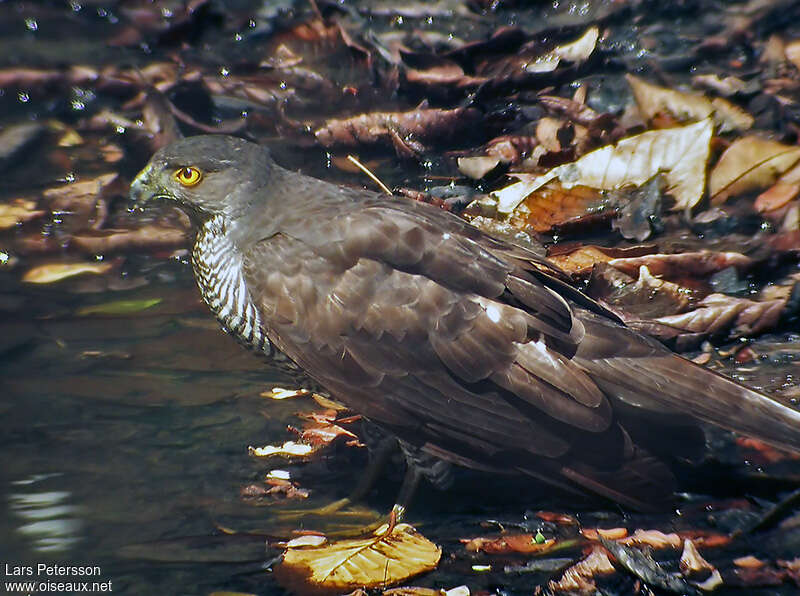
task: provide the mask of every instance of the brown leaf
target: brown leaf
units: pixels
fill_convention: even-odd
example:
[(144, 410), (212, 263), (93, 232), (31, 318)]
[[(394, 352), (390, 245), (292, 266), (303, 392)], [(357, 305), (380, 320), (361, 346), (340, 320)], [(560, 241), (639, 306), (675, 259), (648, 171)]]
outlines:
[(57, 187), (47, 189), (41, 194), (49, 203), (50, 209), (55, 212), (65, 212), (70, 213), (82, 220), (90, 222), (93, 227), (101, 225), (105, 216), (106, 209), (104, 201), (114, 189), (114, 186), (118, 179), (118, 173), (107, 173), (91, 179), (82, 180)]
[(556, 540), (552, 539), (548, 539), (543, 542), (537, 542), (535, 535), (526, 533), (527, 534), (511, 534), (505, 535), (495, 538), (487, 538), (479, 537), (467, 540), (462, 540), (465, 545), (465, 549), (472, 552), (482, 551), (488, 554), (497, 554), (520, 553), (528, 554), (545, 552), (551, 550), (556, 544)]
[(647, 545), (657, 549), (668, 548), (672, 548), (677, 549), (681, 547), (682, 541), (679, 535), (675, 533), (666, 534), (657, 530), (648, 530), (636, 529), (633, 534), (619, 541), (619, 543), (629, 546), (643, 545)]
[(540, 176), (532, 176), (492, 193), (498, 199), (498, 210), (502, 213), (511, 213), (525, 198), (551, 180), (558, 179), (565, 188), (581, 185), (604, 190), (616, 190), (629, 185), (640, 186), (659, 173), (664, 174), (668, 187), (667, 191), (677, 200), (674, 209), (692, 208), (702, 197), (705, 186), (705, 170), (710, 150), (710, 144), (713, 127), (711, 120), (707, 119), (698, 123), (676, 128), (650, 131), (621, 140), (615, 145), (608, 145), (585, 155), (574, 162), (559, 166)]
[(714, 204), (721, 204), (730, 197), (750, 191), (765, 188), (775, 182), (778, 177), (800, 162), (800, 147), (787, 145), (755, 136), (748, 136), (737, 140), (728, 147), (712, 170), (709, 177), (709, 193)]
[(759, 213), (771, 212), (780, 209), (785, 206), (800, 193), (800, 184), (789, 184), (778, 182), (767, 190), (760, 194), (756, 199), (754, 206)]
[(22, 281), (30, 283), (44, 284), (53, 283), (79, 275), (86, 274), (92, 274), (99, 275), (110, 271), (112, 267), (112, 263), (95, 263), (57, 263), (42, 265), (29, 270), (22, 276)]
[(548, 589), (554, 592), (564, 592), (595, 593), (596, 589), (593, 579), (597, 576), (608, 575), (616, 571), (611, 562), (605, 549), (597, 545), (585, 558), (568, 568), (559, 580), (548, 582)]
[(15, 199), (8, 203), (4, 203), (0, 204), (0, 230), (14, 227), (18, 224), (37, 218), (44, 216), (47, 212), (43, 210), (37, 210), (35, 201), (20, 199)]
[(392, 144), (392, 130), (401, 137), (413, 136), (423, 141), (436, 140), (440, 138), (450, 138), (460, 130), (477, 122), (480, 116), (479, 112), (472, 108), (459, 108), (451, 110), (433, 109), (419, 109), (406, 112), (372, 112), (344, 119), (331, 119), (313, 133), (321, 145), (328, 147), (344, 146), (349, 147), (380, 142)]
[(70, 241), (70, 246), (82, 252), (93, 254), (103, 254), (141, 250), (171, 249), (186, 246), (189, 241), (187, 234), (184, 230), (150, 224), (130, 230), (104, 230), (92, 235), (84, 234), (75, 234)]
[(743, 254), (730, 252), (697, 251), (692, 252), (669, 254), (659, 253), (611, 260), (610, 265), (630, 275), (635, 275), (642, 266), (646, 266), (651, 274), (669, 279), (675, 279), (683, 277), (701, 277), (733, 266), (740, 271), (748, 270), (753, 264), (753, 260)]
[(754, 118), (736, 106), (721, 98), (710, 100), (701, 94), (686, 92), (682, 92), (657, 86), (646, 82), (632, 75), (628, 74), (626, 78), (632, 89), (637, 104), (644, 118), (651, 121), (659, 114), (667, 113), (673, 116), (679, 121), (696, 121), (711, 117), (721, 132), (736, 130), (743, 130), (751, 128), (754, 122)]
[(621, 527), (619, 528), (612, 528), (608, 529), (598, 528), (587, 528), (581, 529), (581, 534), (589, 540), (598, 540), (600, 537), (611, 540), (618, 540), (624, 538), (628, 535), (628, 529)]
[(742, 567), (755, 568), (762, 567), (766, 564), (761, 560), (752, 555), (748, 555), (734, 559), (732, 563), (738, 567)]
[(556, 228), (560, 229), (594, 223), (610, 218), (613, 213), (606, 211), (611, 201), (594, 189), (582, 186), (566, 188), (557, 183), (550, 183), (533, 191), (519, 204), (510, 218), (508, 222), (520, 229), (530, 228), (537, 232), (549, 232)]
[(549, 256), (548, 260), (566, 272), (578, 275), (585, 275), (591, 272), (596, 263), (606, 263), (615, 260), (601, 248), (593, 245), (586, 245), (578, 248), (569, 253)]
[(281, 584), (304, 594), (327, 592), (340, 592), (362, 587), (371, 588), (395, 584), (436, 567), (441, 555), (441, 549), (426, 539), (408, 524), (398, 524), (390, 534), (380, 535), (380, 528), (374, 536), (336, 541), (318, 547), (288, 548), (280, 565), (276, 570), (276, 577)]
[(760, 302), (718, 294), (710, 294), (699, 303), (696, 309), (685, 313), (657, 318), (655, 322), (688, 333), (708, 335), (727, 333), (728, 337), (746, 337), (759, 334), (774, 327), (780, 319), (786, 305), (786, 300), (776, 300)]

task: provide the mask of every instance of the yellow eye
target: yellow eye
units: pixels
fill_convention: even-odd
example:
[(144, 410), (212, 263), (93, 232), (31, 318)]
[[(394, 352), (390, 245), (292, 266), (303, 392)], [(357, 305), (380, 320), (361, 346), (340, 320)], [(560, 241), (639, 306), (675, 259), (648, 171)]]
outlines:
[(174, 177), (180, 184), (186, 187), (191, 187), (197, 185), (202, 179), (202, 173), (199, 169), (192, 167), (182, 167), (175, 172)]

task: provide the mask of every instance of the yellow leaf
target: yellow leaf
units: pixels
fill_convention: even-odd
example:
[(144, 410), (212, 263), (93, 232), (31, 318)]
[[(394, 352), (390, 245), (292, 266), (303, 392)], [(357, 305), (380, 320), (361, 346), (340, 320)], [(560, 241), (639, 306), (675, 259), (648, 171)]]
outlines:
[(632, 75), (626, 75), (626, 79), (630, 85), (638, 108), (645, 120), (652, 120), (658, 113), (668, 113), (680, 120), (701, 120), (711, 117), (721, 132), (748, 129), (754, 124), (754, 118), (730, 102), (720, 98), (710, 100), (702, 94), (683, 92), (654, 85), (646, 82)]
[(563, 187), (570, 188), (579, 185), (605, 190), (619, 189), (626, 186), (640, 186), (659, 173), (663, 173), (668, 185), (667, 191), (676, 199), (675, 210), (691, 208), (701, 199), (705, 188), (705, 169), (709, 154), (713, 125), (710, 118), (691, 125), (667, 129), (650, 131), (621, 140), (615, 145), (608, 145), (587, 154), (574, 162), (556, 167), (541, 176), (530, 176), (518, 175), (520, 181), (492, 193), (498, 199), (498, 211), (509, 214), (529, 195), (551, 180), (559, 179)]
[(36, 203), (30, 200), (18, 199), (8, 204), (0, 204), (0, 229), (7, 229), (15, 226), (20, 223), (45, 215), (45, 211), (35, 209)]
[(374, 535), (364, 538), (342, 540), (317, 547), (287, 549), (282, 564), (276, 569), (276, 576), (282, 584), (300, 593), (341, 592), (361, 587), (372, 588), (395, 584), (436, 567), (441, 555), (441, 549), (416, 531), (413, 527), (407, 524), (398, 524), (390, 534)]
[(26, 272), (22, 279), (23, 282), (45, 284), (60, 281), (75, 276), (87, 273), (96, 274), (102, 274), (108, 272), (112, 266), (110, 263), (55, 263), (36, 267)]
[(768, 187), (780, 176), (800, 161), (800, 147), (788, 145), (754, 136), (748, 136), (737, 140), (726, 149), (711, 172), (709, 179), (709, 191), (713, 203), (719, 204), (725, 201), (728, 197)]

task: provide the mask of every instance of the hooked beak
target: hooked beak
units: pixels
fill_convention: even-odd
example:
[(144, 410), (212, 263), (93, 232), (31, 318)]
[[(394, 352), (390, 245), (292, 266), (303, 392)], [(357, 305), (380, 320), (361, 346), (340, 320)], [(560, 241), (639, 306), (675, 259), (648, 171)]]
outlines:
[(129, 197), (133, 204), (133, 209), (142, 210), (145, 204), (155, 197), (155, 194), (150, 187), (150, 166), (149, 164), (136, 175), (130, 186)]

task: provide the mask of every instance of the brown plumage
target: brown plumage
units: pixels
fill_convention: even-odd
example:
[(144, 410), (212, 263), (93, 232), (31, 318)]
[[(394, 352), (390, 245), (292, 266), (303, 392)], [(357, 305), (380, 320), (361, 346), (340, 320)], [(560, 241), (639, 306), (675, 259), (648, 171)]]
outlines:
[[(192, 257), (201, 293), (226, 328), (243, 341), (268, 353), (280, 350), (341, 401), (422, 451), (464, 466), (498, 472), (522, 472), (565, 487), (579, 487), (638, 508), (666, 500), (675, 482), (664, 458), (696, 455), (703, 445), (697, 419), (753, 436), (780, 447), (800, 451), (800, 413), (671, 353), (659, 343), (628, 328), (599, 305), (564, 282), (564, 275), (532, 251), (486, 235), (455, 216), (425, 204), (334, 185), (279, 168), (262, 147), (227, 136), (202, 136), (182, 140), (157, 152), (132, 185), (131, 195), (138, 200), (160, 197), (177, 201), (201, 227)], [(176, 172), (189, 166), (201, 173), (200, 181), (182, 185)]]

